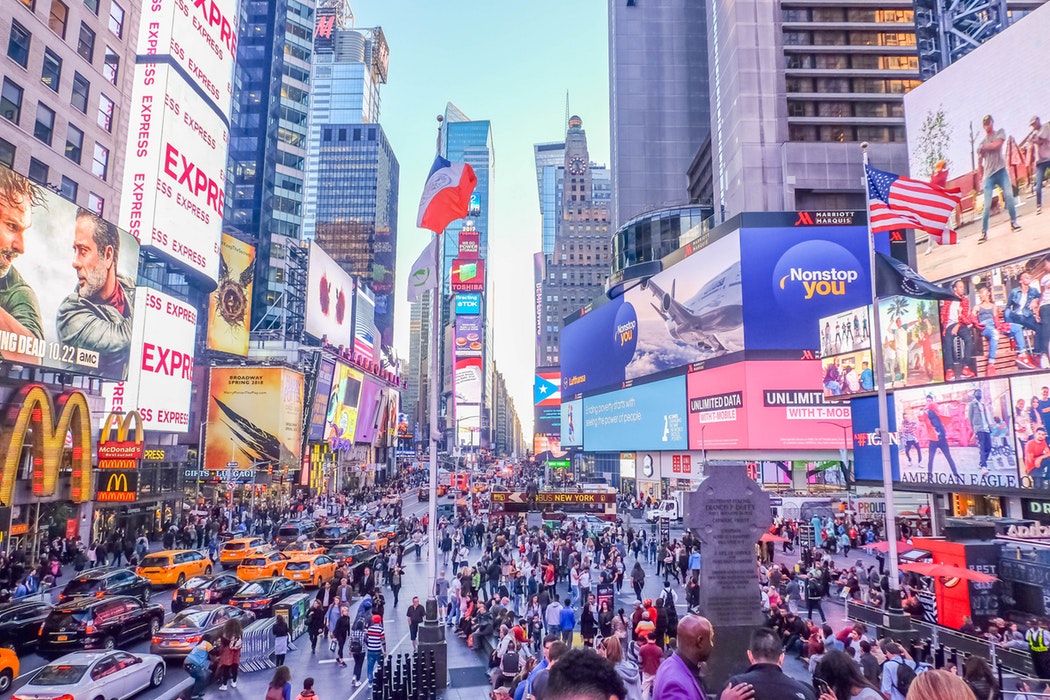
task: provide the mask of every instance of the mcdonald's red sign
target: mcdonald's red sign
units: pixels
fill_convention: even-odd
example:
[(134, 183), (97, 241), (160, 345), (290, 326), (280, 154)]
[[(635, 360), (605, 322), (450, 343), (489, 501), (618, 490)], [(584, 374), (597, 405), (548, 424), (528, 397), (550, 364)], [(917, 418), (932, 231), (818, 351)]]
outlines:
[[(116, 413), (109, 414), (103, 422), (97, 449), (99, 469), (113, 469), (120, 468), (133, 469), (138, 466), (138, 460), (142, 458), (144, 450), (144, 432), (142, 416), (135, 410), (123, 415)], [(129, 439), (129, 431), (134, 427), (133, 439)], [(116, 430), (116, 440), (111, 439), (114, 427)]]

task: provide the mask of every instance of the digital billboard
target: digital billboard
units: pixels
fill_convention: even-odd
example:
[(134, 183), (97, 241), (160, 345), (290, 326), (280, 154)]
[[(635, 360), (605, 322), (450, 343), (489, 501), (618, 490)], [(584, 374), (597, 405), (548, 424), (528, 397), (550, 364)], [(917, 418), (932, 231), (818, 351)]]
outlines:
[(241, 469), (249, 469), (252, 465), (279, 468), (300, 469), (302, 434), (303, 375), (285, 368), (261, 367), (213, 367), (210, 376), (204, 464), (206, 470), (226, 470), (230, 462), (236, 462)]
[(0, 210), (4, 223), (0, 236), (0, 339), (0, 357), (8, 362), (45, 367), (112, 380), (124, 380), (127, 376), (136, 321), (134, 314), (139, 257), (139, 243), (125, 232), (44, 187), (38, 186), (4, 166), (0, 166)]
[(1022, 488), (1050, 489), (1050, 449), (1047, 445), (1046, 435), (1050, 434), (1050, 373), (1028, 373), (1009, 378), (1012, 400), (1013, 424), (1012, 443), (1017, 451)]
[(374, 293), (375, 309), (375, 321), (379, 334), (376, 340), (384, 345), (393, 345), (394, 285), (396, 262), (396, 226), (391, 224), (385, 225), (376, 224), (372, 268), (371, 288)]
[(461, 230), (458, 235), (458, 259), (467, 261), (479, 259), (480, 251), (480, 233), (475, 230)]
[(820, 320), (870, 303), (871, 293), (867, 227), (852, 225), (823, 225), (740, 229), (740, 246), (742, 254), (745, 343), (748, 350), (817, 351), (821, 346)]
[(561, 446), (558, 435), (550, 435), (538, 433), (534, 433), (533, 440), (533, 455), (540, 455), (546, 452), (550, 452), (553, 458), (559, 458), (564, 457), (567, 453)]
[(557, 367), (537, 367), (534, 384), (534, 432), (546, 434), (558, 434), (560, 430), (560, 411), (561, 401), (560, 372)]
[(455, 312), (457, 316), (476, 316), (481, 314), (481, 295), (477, 293), (459, 293), (455, 295)]
[(481, 316), (466, 316), (455, 318), (455, 353), (457, 357), (480, 356), (483, 348), (483, 330)]
[(224, 118), (180, 77), (170, 65), (158, 64), (136, 64), (134, 70), (123, 185), (126, 194), (121, 203), (120, 225), (146, 246), (153, 247), (177, 262), (214, 280), (218, 278), (229, 132)]
[[(911, 176), (918, 179), (938, 179), (961, 191), (964, 196), (953, 220), (960, 239), (956, 245), (933, 246), (928, 255), (917, 255), (918, 272), (928, 279), (943, 280), (962, 275), (980, 266), (980, 261), (997, 261), (1028, 256), (1047, 248), (1050, 219), (1035, 216), (1039, 200), (1032, 188), (1037, 178), (1036, 163), (1050, 159), (1045, 109), (1050, 93), (1038, 62), (1017, 60), (1019, 46), (1029, 55), (1041, 55), (1043, 48), (1050, 48), (1050, 7), (1039, 7), (903, 96)], [(1025, 229), (1019, 236), (1011, 231), (1011, 218)], [(943, 160), (945, 172), (935, 176), (935, 165)], [(1038, 130), (1031, 121), (1034, 114), (1043, 117)], [(1039, 152), (1032, 154), (1035, 139), (1040, 139)], [(988, 230), (986, 243), (981, 240), (982, 230)], [(985, 126), (985, 115), (993, 119)], [(985, 212), (990, 213), (985, 227)]]
[(875, 391), (875, 378), (873, 369), (872, 354), (869, 350), (865, 350), (821, 358), (821, 363), (824, 393), (826, 398), (866, 393)]
[[(616, 336), (618, 317), (626, 305), (622, 296), (596, 306), (577, 319), (563, 326), (560, 341), (560, 354), (563, 396), (567, 397), (608, 387), (620, 386), (624, 380), (624, 369), (634, 355), (634, 337), (625, 340), (623, 334)], [(623, 312), (624, 316), (634, 316), (632, 310)], [(627, 322), (622, 322), (619, 326), (626, 326)], [(628, 328), (624, 327), (624, 333), (628, 332)]]
[(319, 362), (314, 395), (311, 407), (310, 419), (307, 438), (311, 441), (320, 441), (324, 439), (325, 423), (333, 382), (336, 361), (326, 357), (322, 357)]
[(144, 429), (183, 433), (189, 431), (189, 411), (192, 392), (197, 321), (197, 312), (194, 306), (169, 295), (149, 288), (139, 287), (134, 304), (136, 321), (131, 340), (130, 369), (126, 380), (118, 383), (104, 383), (102, 393), (106, 400), (107, 413), (126, 413), (133, 410), (139, 411)]
[(381, 339), (375, 321), (376, 310), (375, 297), (360, 281), (355, 279), (354, 328), (354, 336), (353, 351), (369, 361), (377, 361), (380, 355), (379, 344)]
[(485, 261), (480, 259), (476, 260), (461, 260), (457, 259), (452, 262), (450, 287), (452, 292), (480, 292), (485, 290)]
[(248, 352), (255, 255), (255, 247), (223, 233), (220, 251), (218, 287), (209, 297), (207, 349), (243, 356)]
[(1016, 444), (1013, 438), (1011, 393), (1008, 379), (987, 380), (951, 383), (895, 391), (894, 400), (901, 456), (899, 461), (901, 482), (1010, 488), (1018, 487)]
[[(878, 396), (854, 397), (849, 401), (852, 417), (852, 445), (855, 480), (862, 481), (883, 482), (882, 464), (882, 449), (878, 434)], [(890, 458), (893, 481), (899, 481), (900, 477), (897, 423), (895, 408), (894, 395), (890, 393), (887, 397), (888, 424), (887, 429), (890, 434)], [(913, 459), (921, 460), (923, 452), (913, 440), (909, 447), (909, 462)]]
[(334, 449), (346, 449), (353, 445), (358, 418), (358, 410), (364, 374), (344, 363), (338, 361), (335, 368), (325, 421), (324, 439)]
[(639, 385), (583, 399), (583, 420), (586, 439), (585, 448), (589, 451), (680, 450), (688, 448), (685, 377), (675, 377)]
[(939, 306), (937, 302), (901, 296), (895, 296), (879, 300), (878, 306), (880, 320), (881, 342), (885, 366), (883, 374), (887, 388), (897, 388), (942, 382), (944, 378), (944, 367), (942, 353), (942, 333), (940, 323)]
[(354, 443), (373, 443), (376, 439), (381, 410), (384, 406), (386, 397), (383, 385), (365, 376), (362, 383), (358, 405), (358, 412), (354, 437)]
[(818, 325), (820, 333), (820, 352), (823, 357), (871, 349), (871, 341), (870, 305), (860, 307), (836, 313), (820, 319)]
[(471, 357), (456, 357), (455, 364), (454, 389), (457, 409), (464, 404), (480, 404), (482, 396), (483, 366), (482, 358), (478, 356)]
[(354, 280), (315, 242), (310, 242), (305, 317), (305, 329), (307, 333), (319, 339), (326, 336), (330, 345), (350, 347), (354, 332), (352, 324), (352, 306), (355, 287)]
[(560, 444), (567, 447), (583, 446), (583, 403), (581, 398), (575, 400), (562, 402), (560, 408)]

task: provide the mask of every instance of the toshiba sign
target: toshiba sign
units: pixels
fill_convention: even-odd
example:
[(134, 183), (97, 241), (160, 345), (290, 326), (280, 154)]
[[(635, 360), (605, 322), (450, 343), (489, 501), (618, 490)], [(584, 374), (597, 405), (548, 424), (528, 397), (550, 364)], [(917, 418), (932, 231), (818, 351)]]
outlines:
[(139, 63), (135, 68), (120, 225), (139, 240), (143, 246), (152, 246), (187, 267), (202, 273), (213, 280), (217, 280), (225, 188), (225, 171), (229, 134), (223, 118), (167, 64)]
[(141, 286), (136, 297), (135, 312), (138, 320), (132, 337), (131, 364), (127, 381), (103, 384), (103, 392), (106, 402), (106, 414), (139, 411), (144, 429), (171, 432), (187, 432), (194, 365), (194, 344), (197, 315), (195, 308), (166, 294)]

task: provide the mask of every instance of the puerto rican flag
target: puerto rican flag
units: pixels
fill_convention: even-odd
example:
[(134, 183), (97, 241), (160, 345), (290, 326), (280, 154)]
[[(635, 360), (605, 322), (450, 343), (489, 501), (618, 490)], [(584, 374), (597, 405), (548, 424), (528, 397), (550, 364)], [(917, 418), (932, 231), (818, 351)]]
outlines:
[(545, 371), (536, 373), (534, 388), (534, 402), (535, 406), (558, 406), (561, 404), (560, 373), (556, 371), (554, 372)]
[(960, 199), (959, 190), (946, 190), (926, 182), (900, 176), (865, 166), (868, 192), (869, 218), (872, 233), (910, 228), (924, 230), (937, 244), (953, 244), (957, 242), (956, 232), (949, 227), (949, 220)]
[(472, 166), (466, 163), (453, 163), (441, 156), (437, 156), (427, 179), (420, 201), (417, 217), (417, 226), (441, 234), (451, 221), (468, 216), (470, 198), (477, 183), (477, 178)]

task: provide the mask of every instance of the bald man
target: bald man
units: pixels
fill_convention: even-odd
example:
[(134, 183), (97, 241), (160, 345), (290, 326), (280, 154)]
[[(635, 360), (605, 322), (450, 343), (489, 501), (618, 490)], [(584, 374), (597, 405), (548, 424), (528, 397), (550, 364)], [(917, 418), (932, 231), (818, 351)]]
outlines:
[[(709, 620), (705, 617), (689, 614), (680, 620), (678, 627), (678, 650), (661, 666), (656, 675), (652, 697), (662, 700), (705, 700), (708, 696), (704, 680), (700, 672), (700, 664), (709, 658), (714, 647), (714, 630)], [(753, 696), (753, 691), (747, 683), (727, 687), (720, 696), (721, 700), (750, 700)]]

